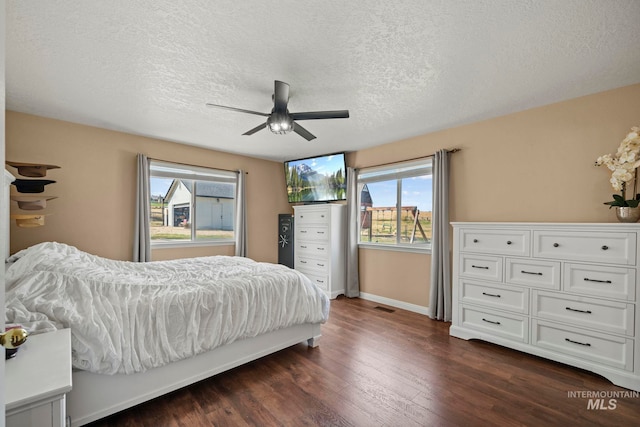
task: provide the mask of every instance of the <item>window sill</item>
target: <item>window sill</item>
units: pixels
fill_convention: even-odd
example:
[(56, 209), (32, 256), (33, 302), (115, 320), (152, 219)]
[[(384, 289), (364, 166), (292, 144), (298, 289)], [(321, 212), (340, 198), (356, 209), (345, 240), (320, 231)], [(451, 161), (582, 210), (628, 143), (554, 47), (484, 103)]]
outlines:
[(234, 246), (236, 241), (165, 241), (167, 242), (155, 241), (157, 242), (151, 241), (151, 249), (179, 248), (192, 247), (220, 246)]
[(414, 253), (431, 254), (431, 246), (427, 247), (422, 246), (422, 247), (411, 245), (389, 245), (370, 243), (359, 243), (358, 246), (359, 249), (369, 249), (387, 251), (392, 251)]

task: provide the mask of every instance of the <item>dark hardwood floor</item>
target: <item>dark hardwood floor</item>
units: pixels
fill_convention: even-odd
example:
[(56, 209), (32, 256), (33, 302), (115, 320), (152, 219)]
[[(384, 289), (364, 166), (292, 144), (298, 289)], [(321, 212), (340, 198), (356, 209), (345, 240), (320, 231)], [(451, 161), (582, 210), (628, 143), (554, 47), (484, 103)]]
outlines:
[[(616, 399), (611, 409), (588, 409), (588, 398), (569, 397), (569, 392), (583, 391), (604, 392), (625, 390), (592, 373), (483, 342), (462, 340), (448, 336), (449, 324), (430, 320), (425, 316), (397, 309), (392, 312), (379, 309), (380, 305), (366, 300), (340, 298), (333, 301), (329, 322), (324, 327), (319, 348), (312, 349), (300, 344), (97, 422), (94, 427), (119, 426), (388, 426), (640, 426), (640, 398), (630, 397)], [(608, 397), (602, 407), (610, 407)]]

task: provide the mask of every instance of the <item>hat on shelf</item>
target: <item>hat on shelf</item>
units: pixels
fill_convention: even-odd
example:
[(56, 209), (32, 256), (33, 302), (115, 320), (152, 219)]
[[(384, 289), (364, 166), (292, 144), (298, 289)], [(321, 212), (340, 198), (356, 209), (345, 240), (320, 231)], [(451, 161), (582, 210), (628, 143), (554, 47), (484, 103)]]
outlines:
[(27, 177), (42, 177), (46, 176), (47, 170), (50, 169), (60, 168), (60, 166), (43, 164), (6, 161), (9, 166), (15, 167), (20, 175)]
[(40, 210), (46, 208), (47, 201), (57, 198), (56, 196), (30, 196), (12, 195), (10, 200), (17, 201), (19, 209), (28, 210)]
[(15, 220), (18, 227), (27, 228), (31, 228), (41, 226), (43, 226), (45, 221), (45, 214), (11, 214), (10, 218)]
[(18, 192), (23, 193), (40, 193), (44, 192), (45, 185), (57, 182), (52, 180), (43, 180), (39, 179), (31, 180), (17, 179), (10, 184), (17, 186), (16, 187)]

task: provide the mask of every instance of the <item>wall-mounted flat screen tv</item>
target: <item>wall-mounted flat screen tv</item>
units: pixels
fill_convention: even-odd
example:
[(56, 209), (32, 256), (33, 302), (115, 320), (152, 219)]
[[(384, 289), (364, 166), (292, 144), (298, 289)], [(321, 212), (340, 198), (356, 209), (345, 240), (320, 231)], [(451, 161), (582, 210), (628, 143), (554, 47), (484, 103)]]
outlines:
[(344, 153), (329, 154), (284, 162), (286, 184), (289, 202), (313, 203), (346, 200), (346, 169)]

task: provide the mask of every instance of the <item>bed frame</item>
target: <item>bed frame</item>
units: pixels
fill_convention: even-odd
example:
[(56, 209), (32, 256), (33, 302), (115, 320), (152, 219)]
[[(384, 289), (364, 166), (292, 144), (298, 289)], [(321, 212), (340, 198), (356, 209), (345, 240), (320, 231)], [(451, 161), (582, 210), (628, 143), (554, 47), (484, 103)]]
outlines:
[(303, 324), (261, 335), (253, 338), (237, 341), (202, 354), (141, 373), (129, 375), (102, 375), (84, 371), (74, 371), (72, 375), (73, 386), (71, 391), (67, 396), (67, 414), (70, 418), (71, 426), (80, 426), (123, 410), (199, 381), (291, 346), (306, 341), (310, 347), (317, 347), (320, 336), (320, 324)]
[[(74, 371), (72, 375), (72, 390), (66, 395), (67, 413), (72, 426), (80, 426), (97, 420), (223, 372), (286, 348), (306, 341), (310, 347), (317, 347), (321, 335), (320, 323), (307, 323), (275, 331), (252, 338), (236, 341), (190, 358), (132, 375), (102, 375), (80, 370)], [(9, 257), (9, 185), (15, 178), (5, 170), (0, 191), (0, 208), (6, 216), (6, 221), (2, 221), (0, 229), (6, 237), (0, 244), (3, 260)]]

